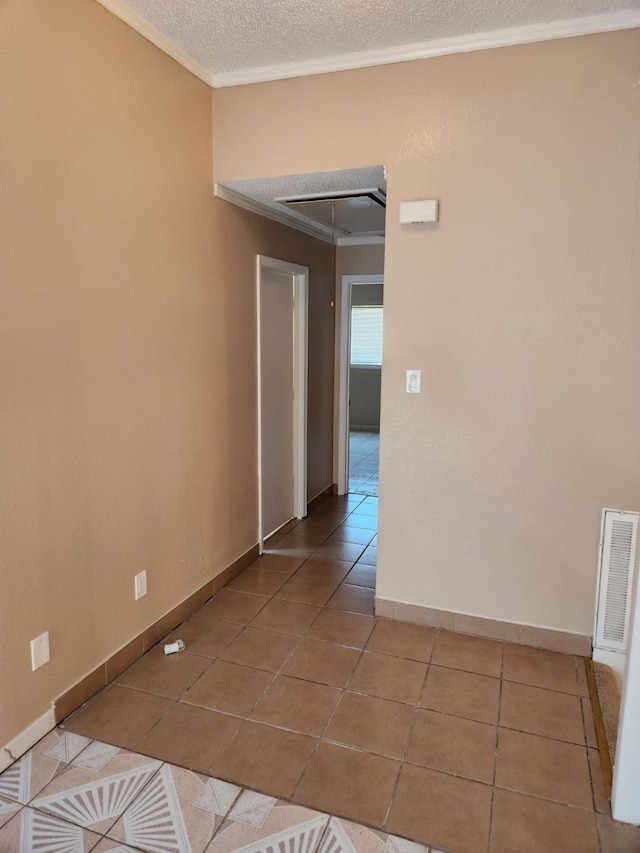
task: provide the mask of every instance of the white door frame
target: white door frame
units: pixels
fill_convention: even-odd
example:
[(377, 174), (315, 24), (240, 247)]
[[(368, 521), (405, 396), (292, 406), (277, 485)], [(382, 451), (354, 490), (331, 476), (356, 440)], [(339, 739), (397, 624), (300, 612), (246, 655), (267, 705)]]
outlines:
[(258, 529), (260, 554), (264, 546), (262, 494), (262, 410), (261, 351), (261, 307), (263, 270), (268, 269), (293, 276), (294, 317), (293, 322), (293, 371), (294, 383), (293, 442), (294, 460), (293, 469), (294, 513), (296, 518), (304, 518), (307, 513), (307, 376), (308, 354), (308, 295), (309, 271), (307, 267), (262, 255), (256, 255), (257, 355), (257, 417), (258, 439)]
[(348, 451), (349, 437), (350, 353), (351, 322), (351, 297), (353, 285), (374, 284), (384, 284), (384, 277), (381, 273), (374, 275), (342, 275), (341, 280), (340, 319), (338, 349), (339, 372), (338, 377), (338, 446), (337, 450), (338, 460), (337, 483), (339, 496), (348, 493), (349, 475), (349, 455)]
[(640, 805), (638, 794), (640, 783), (640, 599), (640, 565), (638, 565), (632, 592), (632, 596), (629, 638), (625, 666), (616, 750), (614, 761), (611, 805), (613, 819), (640, 826)]

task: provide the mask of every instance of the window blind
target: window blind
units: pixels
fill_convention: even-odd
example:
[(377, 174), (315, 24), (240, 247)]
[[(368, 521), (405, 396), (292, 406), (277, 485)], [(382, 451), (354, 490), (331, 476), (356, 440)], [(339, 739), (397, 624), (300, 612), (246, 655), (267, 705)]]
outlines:
[(382, 358), (383, 307), (379, 306), (353, 306), (351, 310), (351, 358), (350, 362), (352, 366), (381, 366)]

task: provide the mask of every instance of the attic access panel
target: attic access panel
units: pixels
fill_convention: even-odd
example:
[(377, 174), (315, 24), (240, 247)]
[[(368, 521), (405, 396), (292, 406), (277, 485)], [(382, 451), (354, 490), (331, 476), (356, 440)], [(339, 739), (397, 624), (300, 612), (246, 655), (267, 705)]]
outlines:
[(365, 233), (385, 235), (386, 195), (379, 187), (361, 190), (332, 193), (319, 193), (301, 196), (279, 197), (275, 201), (343, 234)]

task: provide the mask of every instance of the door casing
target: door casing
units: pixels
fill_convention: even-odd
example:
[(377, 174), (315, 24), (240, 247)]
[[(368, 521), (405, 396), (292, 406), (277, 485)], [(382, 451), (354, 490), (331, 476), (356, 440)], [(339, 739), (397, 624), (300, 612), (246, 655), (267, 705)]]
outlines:
[(258, 527), (260, 554), (264, 548), (264, 536), (271, 531), (263, 531), (262, 478), (263, 454), (265, 450), (262, 445), (262, 418), (261, 307), (263, 280), (263, 270), (269, 269), (292, 276), (294, 312), (293, 325), (293, 372), (294, 382), (293, 405), (293, 452), (294, 456), (293, 477), (294, 517), (303, 518), (307, 513), (307, 376), (308, 354), (308, 299), (309, 271), (307, 267), (262, 255), (256, 256), (257, 355), (257, 420), (258, 442)]

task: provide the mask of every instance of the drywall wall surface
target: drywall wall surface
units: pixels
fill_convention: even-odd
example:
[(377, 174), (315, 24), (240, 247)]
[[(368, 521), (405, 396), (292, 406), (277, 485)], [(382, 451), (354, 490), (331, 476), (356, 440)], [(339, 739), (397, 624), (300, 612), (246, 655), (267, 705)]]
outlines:
[[(332, 368), (333, 320), (323, 298), (332, 274), (332, 248), (212, 198), (211, 90), (96, 3), (79, 0), (7, 0), (0, 5), (2, 83), (0, 87), (0, 371), (2, 394), (0, 429), (0, 538), (2, 545), (0, 612), (0, 744), (6, 743), (51, 707), (51, 701), (253, 546), (257, 541), (255, 253), (279, 256), (311, 266), (311, 300), (323, 302), (312, 322), (312, 370), (323, 378)], [(331, 433), (324, 422), (312, 428), (310, 484), (317, 489), (331, 483)], [(46, 630), (50, 632), (51, 662), (31, 673), (28, 641)], [(149, 595), (135, 603), (133, 576), (146, 569)], [(309, 395), (318, 409), (332, 393), (331, 381)]]
[[(640, 30), (576, 38), (216, 91), (216, 178), (221, 181), (348, 168), (381, 163), (387, 166), (388, 194), (385, 263), (385, 320), (382, 392), (378, 597), (584, 634), (592, 629), (600, 507), (640, 507), (640, 401), (637, 378), (640, 306), (633, 264), (638, 252), (638, 167), (640, 119)], [(440, 198), (440, 223), (424, 227), (398, 226), (398, 203), (423, 198)], [(405, 394), (405, 369), (422, 369), (422, 394)], [(362, 132), (376, 116), (376, 132)]]
[(381, 369), (377, 367), (350, 367), (350, 397), (349, 420), (351, 427), (372, 427), (379, 428), (380, 415)]

